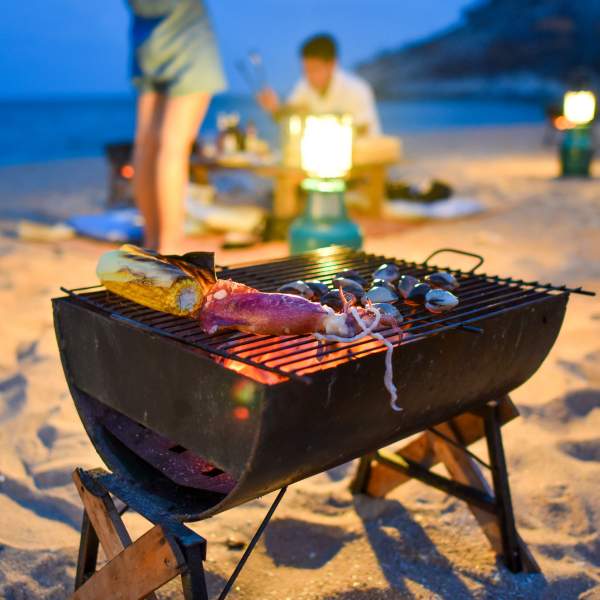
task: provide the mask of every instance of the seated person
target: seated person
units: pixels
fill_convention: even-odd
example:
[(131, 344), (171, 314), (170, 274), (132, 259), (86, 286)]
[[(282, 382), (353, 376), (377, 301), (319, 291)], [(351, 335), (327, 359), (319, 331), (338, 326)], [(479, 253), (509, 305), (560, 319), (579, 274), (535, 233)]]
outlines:
[(336, 42), (332, 36), (325, 34), (319, 34), (310, 38), (303, 43), (300, 50), (304, 76), (295, 86), (285, 105), (281, 103), (276, 92), (270, 88), (263, 89), (258, 95), (257, 99), (261, 107), (276, 118), (285, 112), (307, 112), (315, 114), (334, 113), (350, 114), (353, 118), (356, 131), (358, 136), (377, 136), (382, 134), (372, 89), (366, 81), (341, 69), (338, 65), (337, 58), (338, 54)]

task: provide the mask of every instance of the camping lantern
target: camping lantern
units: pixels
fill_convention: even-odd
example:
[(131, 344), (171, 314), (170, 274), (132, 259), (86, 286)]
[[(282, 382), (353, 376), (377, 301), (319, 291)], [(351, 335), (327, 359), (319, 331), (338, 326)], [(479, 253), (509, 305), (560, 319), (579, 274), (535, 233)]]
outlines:
[(290, 229), (290, 250), (294, 254), (335, 244), (357, 249), (362, 246), (362, 236), (357, 225), (348, 219), (346, 210), (344, 194), (346, 187), (344, 178), (352, 166), (353, 122), (349, 115), (310, 115), (305, 118), (300, 145), (301, 165), (308, 177), (302, 182), (302, 188), (308, 192), (305, 212), (293, 222)]
[(593, 145), (591, 131), (591, 124), (595, 117), (596, 99), (592, 91), (585, 90), (569, 91), (564, 95), (563, 114), (570, 126), (565, 132), (560, 149), (561, 169), (562, 176), (583, 176), (588, 177), (590, 173), (590, 166), (593, 154)]

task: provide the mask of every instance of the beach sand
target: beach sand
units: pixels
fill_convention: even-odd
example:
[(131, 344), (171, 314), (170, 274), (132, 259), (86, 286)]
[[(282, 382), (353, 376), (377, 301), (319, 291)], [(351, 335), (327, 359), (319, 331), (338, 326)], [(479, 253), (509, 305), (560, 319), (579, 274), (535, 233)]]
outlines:
[[(522, 415), (503, 429), (518, 528), (544, 571), (542, 575), (514, 575), (498, 563), (465, 504), (414, 481), (400, 487), (383, 499), (352, 497), (347, 488), (356, 465), (346, 464), (292, 486), (238, 581), (231, 599), (318, 599), (343, 600), (503, 598), (600, 599), (600, 301), (572, 295), (559, 340), (537, 374), (512, 395)], [(104, 196), (105, 172), (100, 158), (0, 168), (0, 307), (0, 599), (65, 599), (72, 588), (81, 515), (80, 501), (69, 479), (74, 466), (95, 467), (101, 464), (81, 426), (64, 381), (53, 330), (50, 298), (59, 294), (58, 285), (73, 287), (95, 283), (94, 263), (107, 246), (79, 239), (53, 244), (22, 242), (13, 237), (14, 219), (34, 212), (51, 219), (64, 217), (74, 211), (99, 210)], [(457, 247), (486, 256), (485, 271), (600, 290), (600, 186), (597, 180), (557, 180), (556, 150), (541, 148), (542, 128), (513, 127), (500, 129), (454, 130), (406, 138), (407, 160), (397, 171), (408, 178), (432, 175), (451, 181), (459, 194), (480, 199), (489, 208), (485, 214), (455, 222), (421, 224), (384, 230), (366, 240), (366, 251), (421, 260), (438, 247)], [(213, 598), (242, 554), (238, 542), (247, 543), (272, 500), (272, 494), (194, 526), (208, 541), (207, 573)], [(286, 245), (274, 243), (244, 252), (218, 251), (219, 264), (284, 255)], [(140, 517), (126, 516), (127, 523), (139, 535), (147, 526)], [(161, 598), (178, 598), (180, 593), (175, 583), (161, 591)], [(458, 267), (469, 263), (450, 256), (444, 261)], [(218, 240), (210, 238), (202, 246), (216, 249)], [(471, 448), (485, 454), (482, 442)]]

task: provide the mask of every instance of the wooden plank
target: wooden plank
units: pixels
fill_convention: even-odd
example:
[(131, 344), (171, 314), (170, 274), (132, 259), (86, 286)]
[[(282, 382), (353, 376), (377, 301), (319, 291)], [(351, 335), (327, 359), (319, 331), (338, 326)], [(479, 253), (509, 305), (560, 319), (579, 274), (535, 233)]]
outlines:
[[(406, 475), (394, 470), (387, 466), (373, 461), (370, 470), (370, 479), (366, 488), (366, 494), (376, 497), (382, 497), (398, 486), (411, 479)], [(466, 412), (450, 420), (454, 430), (460, 439), (460, 443), (467, 446), (482, 438), (484, 434), (483, 420), (476, 412)], [(398, 455), (420, 463), (426, 468), (430, 468), (439, 463), (439, 459), (435, 454), (428, 435), (424, 434), (396, 451)], [(502, 425), (518, 416), (518, 411), (508, 396), (504, 396), (499, 402)]]
[(161, 525), (156, 525), (134, 543), (126, 548), (89, 579), (71, 596), (71, 600), (139, 600), (145, 597), (184, 571), (185, 563), (181, 552), (170, 539)]
[[(133, 542), (110, 496), (94, 479), (95, 470), (87, 472), (82, 469), (75, 469), (72, 477), (83, 504), (85, 512), (102, 547), (108, 562)], [(155, 594), (149, 594), (146, 600), (157, 600)]]
[[(464, 484), (469, 485), (486, 493), (493, 495), (492, 489), (475, 460), (457, 448), (453, 446), (434, 434), (428, 433), (435, 452), (453, 479)], [(467, 504), (469, 509), (477, 520), (482, 530), (488, 539), (494, 551), (499, 555), (503, 555), (502, 537), (497, 517), (472, 505)], [(528, 547), (517, 532), (517, 537), (524, 571), (532, 573), (540, 572), (540, 568)], [(449, 422), (436, 427), (436, 429), (453, 441), (460, 443), (460, 437)]]
[(131, 539), (118, 512), (108, 493), (104, 490), (82, 469), (76, 469), (73, 473), (73, 480), (81, 498), (85, 510), (105, 553), (107, 560), (111, 560), (125, 548), (131, 544)]
[[(402, 484), (411, 479), (408, 475), (404, 474), (376, 461), (371, 461), (369, 481), (366, 486), (366, 494), (375, 497), (382, 497), (397, 486)], [(402, 448), (396, 451), (398, 455), (409, 459), (419, 463), (425, 467), (430, 467), (434, 463), (435, 455), (427, 434), (421, 434), (420, 436)]]
[[(443, 463), (449, 474), (454, 480), (477, 489), (493, 496), (493, 490), (486, 480), (474, 459), (434, 434), (429, 433), (430, 439), (439, 461)], [(497, 554), (502, 554), (502, 544), (501, 535), (496, 516), (471, 505), (467, 505), (473, 514)], [(436, 430), (455, 442), (460, 443), (458, 437), (449, 423), (445, 423), (437, 426)]]

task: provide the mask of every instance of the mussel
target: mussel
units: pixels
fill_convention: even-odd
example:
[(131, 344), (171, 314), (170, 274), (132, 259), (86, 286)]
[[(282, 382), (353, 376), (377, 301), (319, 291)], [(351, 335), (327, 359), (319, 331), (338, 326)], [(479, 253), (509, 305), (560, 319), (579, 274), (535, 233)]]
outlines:
[(365, 291), (362, 285), (355, 281), (355, 280), (342, 277), (335, 277), (332, 282), (333, 287), (337, 290), (341, 287), (343, 291), (353, 294), (356, 298), (360, 299), (364, 295)]
[[(326, 305), (332, 308), (337, 312), (342, 311), (344, 304), (340, 296), (339, 290), (331, 290), (323, 295), (320, 300), (321, 304)], [(344, 291), (343, 294), (345, 299), (347, 303), (356, 304), (356, 298), (353, 294)]]
[(324, 295), (330, 291), (330, 288), (325, 284), (317, 280), (305, 281), (305, 284), (311, 288), (314, 294), (314, 300), (318, 300)]
[(410, 305), (416, 306), (424, 304), (427, 293), (431, 291), (431, 287), (425, 283), (417, 283), (410, 291), (405, 299), (405, 302)]
[(355, 281), (360, 284), (364, 289), (368, 284), (367, 280), (357, 271), (352, 269), (341, 271), (335, 275), (335, 279), (340, 278), (351, 279)]
[(425, 277), (424, 279), (432, 288), (436, 288), (444, 290), (453, 290), (459, 287), (459, 283), (456, 279), (451, 273), (443, 271), (439, 271), (431, 274)]
[(382, 279), (374, 279), (371, 284), (371, 287), (383, 287), (389, 289), (391, 292), (396, 293), (396, 289), (393, 283), (390, 282)]
[(373, 303), (387, 303), (394, 302), (398, 300), (398, 295), (393, 291), (386, 287), (376, 286), (371, 288), (362, 296), (361, 301), (363, 305), (366, 305), (369, 301)]
[(303, 281), (298, 280), (291, 282), (287, 283), (279, 287), (277, 291), (281, 293), (296, 295), (301, 296), (309, 300), (315, 299), (315, 293), (309, 285)]
[(390, 282), (396, 282), (400, 278), (401, 274), (400, 268), (396, 264), (392, 263), (386, 263), (377, 268), (373, 273), (373, 279), (383, 279)]
[(448, 311), (457, 306), (459, 302), (458, 298), (454, 294), (449, 291), (440, 289), (432, 289), (425, 295), (425, 308), (433, 313), (440, 313)]
[(401, 313), (396, 306), (388, 303), (374, 303), (372, 306), (378, 309), (382, 315), (392, 316), (396, 321), (399, 325), (402, 321), (403, 317)]
[(411, 275), (402, 275), (399, 280), (397, 286), (398, 291), (403, 298), (406, 299), (411, 291), (419, 282), (417, 278)]

